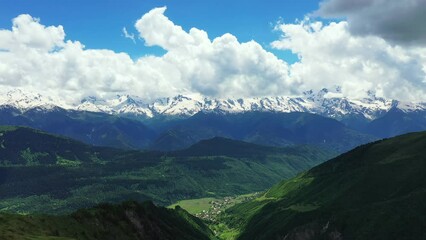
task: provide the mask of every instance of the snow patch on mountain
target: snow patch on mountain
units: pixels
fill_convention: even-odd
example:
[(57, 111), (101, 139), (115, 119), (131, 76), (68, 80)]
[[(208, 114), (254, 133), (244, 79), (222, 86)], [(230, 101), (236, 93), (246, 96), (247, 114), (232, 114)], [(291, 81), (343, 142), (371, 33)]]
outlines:
[(129, 114), (145, 116), (150, 118), (154, 116), (148, 105), (143, 102), (140, 98), (136, 96), (124, 95), (116, 95), (116, 97), (111, 99), (100, 99), (94, 96), (90, 96), (81, 100), (80, 104), (76, 105), (75, 108), (77, 110), (82, 111), (101, 112), (111, 114)]
[(10, 106), (18, 109), (22, 111), (26, 111), (32, 109), (38, 108), (39, 109), (50, 110), (58, 107), (65, 109), (72, 109), (75, 107), (66, 103), (62, 100), (54, 97), (44, 96), (40, 94), (22, 90), (20, 89), (15, 89), (10, 91), (1, 93), (0, 96), (0, 106)]
[(426, 111), (426, 103), (419, 103), (401, 102), (397, 102), (396, 105), (396, 107), (404, 112), (411, 112), (422, 111)]
[(35, 93), (27, 92), (20, 90), (13, 90), (0, 95), (0, 106), (11, 106), (24, 111), (35, 108), (39, 108), (48, 110), (57, 107), (73, 110), (96, 112), (100, 112), (117, 115), (130, 115), (145, 118), (152, 118), (158, 116), (179, 116), (186, 117), (191, 116), (201, 111), (207, 112), (228, 113), (238, 113), (256, 111), (291, 112), (308, 112), (338, 119), (342, 119), (349, 116), (360, 116), (370, 120), (374, 119), (393, 108), (398, 108), (405, 112), (418, 111), (426, 111), (426, 103), (410, 103), (376, 97), (373, 91), (368, 91), (368, 98), (358, 99), (349, 99), (341, 95), (341, 89), (338, 87), (332, 90), (323, 89), (317, 92), (311, 91), (304, 92), (303, 96), (297, 97), (288, 97), (284, 96), (274, 97), (248, 98), (211, 98), (196, 94), (179, 95), (174, 97), (157, 99), (153, 101), (148, 102), (136, 96), (124, 95), (116, 95), (114, 98), (104, 99), (91, 96), (83, 99), (80, 103), (71, 105), (64, 102), (60, 99), (56, 99)]

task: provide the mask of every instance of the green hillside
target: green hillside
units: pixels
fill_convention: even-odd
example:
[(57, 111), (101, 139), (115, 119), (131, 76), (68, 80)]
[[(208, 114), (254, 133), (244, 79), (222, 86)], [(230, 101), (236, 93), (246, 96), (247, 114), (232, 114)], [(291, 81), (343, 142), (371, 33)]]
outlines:
[(165, 153), (157, 152), (126, 151), (108, 148), (93, 147), (76, 141), (27, 128), (3, 127), (0, 132), (0, 210), (12, 212), (29, 213), (37, 212), (50, 213), (67, 213), (80, 208), (88, 207), (105, 202), (115, 203), (130, 199), (139, 201), (152, 200), (157, 204), (168, 205), (186, 199), (229, 196), (261, 191), (270, 187), (282, 179), (289, 178), (328, 159), (332, 154), (317, 148), (305, 146), (282, 148), (266, 147), (220, 138), (202, 141), (185, 150)]
[(253, 201), (235, 206), (227, 211), (223, 219), (230, 226), (242, 232), (238, 239), (381, 239), (426, 239), (426, 157), (426, 132), (409, 134), (361, 146), (349, 152), (316, 167), (294, 178), (280, 183), (274, 186), (261, 197)]
[(0, 126), (0, 166), (50, 166), (54, 165), (69, 166), (77, 166), (83, 163), (93, 163), (119, 158), (123, 151), (111, 148), (93, 147), (71, 139), (47, 133), (33, 129), (24, 127), (4, 126)]
[(212, 233), (202, 221), (194, 217), (181, 208), (169, 209), (157, 207), (150, 202), (145, 202), (140, 204), (135, 202), (126, 202), (119, 205), (111, 205), (105, 204), (89, 209), (80, 210), (70, 215), (59, 216), (37, 215), (32, 215), (0, 214), (0, 239), (5, 240), (38, 239), (65, 240), (77, 239), (82, 240), (112, 240), (116, 239), (125, 240), (137, 240), (166, 239), (197, 240), (210, 239), (214, 238)]

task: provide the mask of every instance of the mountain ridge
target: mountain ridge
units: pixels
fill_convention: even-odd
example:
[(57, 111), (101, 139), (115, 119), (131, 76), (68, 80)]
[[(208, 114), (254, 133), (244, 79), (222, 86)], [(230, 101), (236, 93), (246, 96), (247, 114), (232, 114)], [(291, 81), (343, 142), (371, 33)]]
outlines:
[(60, 99), (17, 89), (4, 93), (0, 97), (0, 106), (11, 106), (23, 111), (37, 108), (48, 111), (57, 107), (69, 110), (96, 112), (118, 115), (130, 116), (147, 119), (162, 116), (189, 117), (199, 112), (236, 113), (255, 111), (296, 112), (307, 112), (342, 120), (348, 115), (358, 115), (369, 121), (376, 119), (394, 107), (406, 112), (421, 111), (426, 111), (426, 102), (405, 102), (377, 97), (370, 91), (367, 98), (351, 99), (339, 96), (339, 89), (329, 90), (325, 88), (318, 92), (308, 91), (298, 97), (277, 96), (273, 97), (241, 98), (211, 98), (198, 94), (178, 95), (174, 97), (163, 98), (147, 101), (137, 96), (125, 95), (117, 95), (111, 98), (101, 98), (90, 96), (83, 99), (77, 104), (69, 104)]
[(306, 144), (318, 146), (336, 150), (340, 152), (350, 149), (358, 145), (378, 139), (373, 136), (356, 131), (349, 128), (337, 120), (310, 113), (296, 112), (289, 113), (275, 112), (251, 112), (231, 114), (205, 113), (201, 112), (183, 121), (176, 124), (160, 135), (149, 148), (159, 150), (173, 150), (185, 148), (201, 140), (219, 136), (253, 143), (261, 145), (276, 146), (284, 146)]
[[(0, 96), (0, 125), (18, 125), (27, 126), (74, 138), (83, 142), (100, 146), (114, 146), (127, 149), (176, 150), (183, 149), (200, 140), (220, 136), (264, 145), (279, 146), (286, 146), (290, 144), (303, 144), (330, 145), (330, 139), (320, 137), (312, 142), (312, 134), (322, 132), (323, 137), (342, 128), (339, 124), (325, 125), (320, 124), (326, 118), (342, 123), (349, 134), (344, 139), (355, 144), (344, 144), (337, 142), (339, 151), (344, 151), (366, 142), (351, 138), (356, 135), (369, 135), (368, 141), (394, 136), (414, 131), (426, 130), (426, 103), (410, 103), (376, 97), (373, 92), (368, 92), (368, 97), (360, 100), (352, 100), (340, 96), (337, 89), (332, 91), (324, 89), (319, 92), (308, 91), (301, 97), (289, 97), (222, 99), (208, 98), (198, 94), (186, 95), (179, 95), (173, 98), (164, 98), (146, 102), (142, 98), (126, 95), (119, 95), (111, 99), (88, 97), (81, 101), (79, 105), (67, 105), (62, 100), (16, 89)], [(296, 126), (281, 115), (302, 114), (319, 116), (304, 126)], [(295, 139), (294, 134), (303, 134), (304, 139)], [(253, 115), (249, 121), (244, 115)], [(264, 117), (269, 114), (277, 117)]]

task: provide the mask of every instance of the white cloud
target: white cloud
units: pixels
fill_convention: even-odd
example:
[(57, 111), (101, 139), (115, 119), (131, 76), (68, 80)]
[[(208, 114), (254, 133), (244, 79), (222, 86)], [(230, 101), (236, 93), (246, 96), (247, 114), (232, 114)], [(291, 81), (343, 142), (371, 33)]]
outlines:
[(375, 90), (380, 95), (387, 97), (406, 100), (423, 100), (426, 92), (426, 61), (425, 56), (426, 48), (404, 47), (391, 45), (382, 38), (371, 36), (362, 37), (352, 35), (347, 22), (331, 23), (324, 26), (319, 22), (311, 22), (307, 19), (297, 24), (279, 24), (276, 29), (282, 32), (282, 39), (271, 43), (275, 49), (290, 50), (299, 55), (301, 61), (292, 65), (290, 72), (293, 81), (302, 82), (302, 89), (316, 89), (324, 87), (342, 86), (342, 91), (345, 96), (359, 97), (365, 95), (367, 90)]
[[(0, 89), (18, 87), (67, 98), (74, 101), (88, 95), (103, 96), (124, 93), (132, 94), (147, 98), (170, 96), (182, 93), (196, 93), (216, 97), (229, 97), (294, 95), (306, 90), (327, 87), (342, 86), (342, 94), (349, 96), (362, 96), (365, 91), (372, 89), (383, 96), (401, 99), (414, 99), (424, 101), (425, 88), (426, 56), (425, 47), (404, 47), (391, 45), (381, 38), (372, 36), (362, 37), (351, 35), (347, 22), (333, 23), (327, 25), (317, 22), (304, 21), (297, 24), (281, 24), (276, 28), (283, 33), (283, 38), (271, 44), (277, 49), (289, 49), (300, 56), (301, 61), (290, 66), (265, 49), (255, 41), (242, 43), (234, 36), (228, 33), (214, 39), (209, 38), (207, 32), (196, 28), (186, 31), (174, 23), (164, 15), (166, 8), (156, 8), (142, 16), (135, 24), (136, 29), (147, 46), (159, 46), (167, 51), (163, 56), (146, 56), (133, 61), (127, 53), (117, 53), (110, 50), (99, 50), (87, 49), (78, 41), (65, 41), (65, 33), (62, 26), (43, 26), (39, 20), (27, 15), (21, 15), (14, 19), (11, 30), (0, 30)], [(129, 34), (127, 29), (123, 29), (123, 35)]]
[(168, 51), (161, 60), (168, 66), (167, 70), (174, 72), (173, 76), (182, 80), (191, 90), (212, 96), (249, 96), (289, 94), (297, 88), (288, 77), (288, 65), (271, 53), (267, 52), (257, 43), (253, 41), (240, 43), (235, 36), (229, 34), (210, 40), (206, 31), (193, 28), (186, 32), (181, 27), (176, 25), (164, 15), (166, 7), (151, 10), (136, 22), (136, 27), (147, 46), (159, 46)]
[(122, 31), (124, 37), (132, 40), (134, 44), (135, 43), (136, 43), (135, 39), (135, 35), (132, 33), (130, 34), (127, 30), (125, 26), (124, 28), (123, 26)]
[(262, 48), (259, 44), (253, 41), (244, 43), (240, 43), (235, 36), (228, 33), (211, 41), (205, 31), (194, 28), (187, 32), (169, 20), (164, 14), (165, 8), (156, 8), (144, 15), (135, 25), (148, 46), (156, 45), (165, 49), (167, 53), (161, 57), (147, 56), (134, 61), (125, 53), (118, 53), (108, 50), (96, 50), (86, 49), (79, 41), (65, 41), (65, 34), (62, 26), (44, 26), (37, 20), (28, 15), (21, 15), (14, 19), (14, 24), (11, 30), (0, 30), (0, 85), (4, 87), (20, 87), (69, 97), (75, 100), (87, 95), (104, 95), (120, 93), (128, 93), (150, 98), (169, 96), (185, 92), (194, 92), (212, 96), (240, 96), (285, 95), (293, 92), (298, 88), (289, 81), (287, 64)]
[(53, 26), (47, 27), (44, 26), (39, 23), (39, 19), (34, 18), (27, 14), (23, 14), (13, 19), (12, 31), (4, 30), (0, 30), (0, 49), (7, 51), (25, 51), (30, 49), (34, 50), (47, 51), (53, 50), (54, 47), (59, 47), (63, 45), (63, 41), (65, 34), (62, 26), (54, 27)]
[(138, 94), (148, 97), (171, 94), (170, 88), (158, 88), (165, 85), (163, 78), (160, 82), (149, 74), (151, 66), (140, 66), (139, 62), (134, 62), (126, 53), (118, 53), (108, 50), (86, 50), (79, 41), (64, 41), (65, 35), (62, 26), (44, 26), (36, 19), (28, 15), (21, 15), (13, 20), (13, 26), (11, 30), (0, 30), (0, 79), (1, 88), (19, 87), (52, 95), (58, 95), (74, 101), (78, 100), (87, 95), (104, 95), (122, 93)]

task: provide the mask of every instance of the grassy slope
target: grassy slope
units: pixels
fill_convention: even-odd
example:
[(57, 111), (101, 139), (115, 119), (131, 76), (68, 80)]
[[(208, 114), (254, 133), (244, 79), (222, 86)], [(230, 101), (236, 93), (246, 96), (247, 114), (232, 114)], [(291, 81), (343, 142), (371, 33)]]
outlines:
[(262, 193), (258, 192), (256, 193), (252, 193), (240, 195), (224, 197), (225, 198), (204, 198), (194, 199), (182, 200), (175, 203), (169, 206), (168, 208), (174, 208), (177, 206), (179, 206), (187, 211), (192, 214), (200, 214), (203, 210), (207, 211), (212, 210), (215, 204), (213, 203), (220, 203), (220, 210), (222, 211), (228, 208), (240, 203), (248, 201), (255, 198)]
[(203, 210), (207, 210), (210, 208), (211, 204), (212, 201), (216, 201), (219, 199), (215, 198), (200, 198), (198, 199), (192, 199), (179, 201), (176, 203), (168, 207), (171, 208), (176, 208), (174, 207), (179, 206), (181, 207), (190, 213), (193, 214), (201, 213)]
[(120, 205), (101, 205), (91, 209), (84, 210), (80, 210), (70, 215), (59, 216), (37, 215), (32, 215), (28, 216), (9, 214), (0, 214), (0, 238), (5, 240), (24, 239), (59, 239), (63, 240), (70, 239), (100, 240), (117, 239), (183, 239), (185, 240), (212, 239), (213, 235), (206, 225), (180, 208), (172, 209), (159, 208), (148, 202), (140, 204), (133, 202), (127, 202)]
[[(119, 202), (129, 199), (141, 201), (151, 199), (158, 203), (168, 205), (182, 199), (209, 197), (220, 197), (259, 191), (266, 189), (281, 179), (292, 177), (298, 172), (305, 170), (327, 159), (331, 153), (305, 146), (290, 148), (271, 148), (224, 139), (214, 139), (202, 142), (184, 151), (169, 153), (126, 151), (107, 148), (91, 147), (75, 141), (26, 128), (0, 130), (0, 209), (15, 212), (37, 212), (62, 213), (98, 204), (102, 202)], [(224, 144), (231, 148), (223, 148)]]
[(410, 134), (361, 146), (294, 178), (276, 185), (260, 198), (253, 201), (236, 206), (227, 211), (225, 218), (228, 224), (243, 231), (239, 239), (296, 239), (302, 235), (306, 239), (359, 239), (426, 239), (426, 217), (426, 204), (424, 200), (426, 196), (426, 132)]

